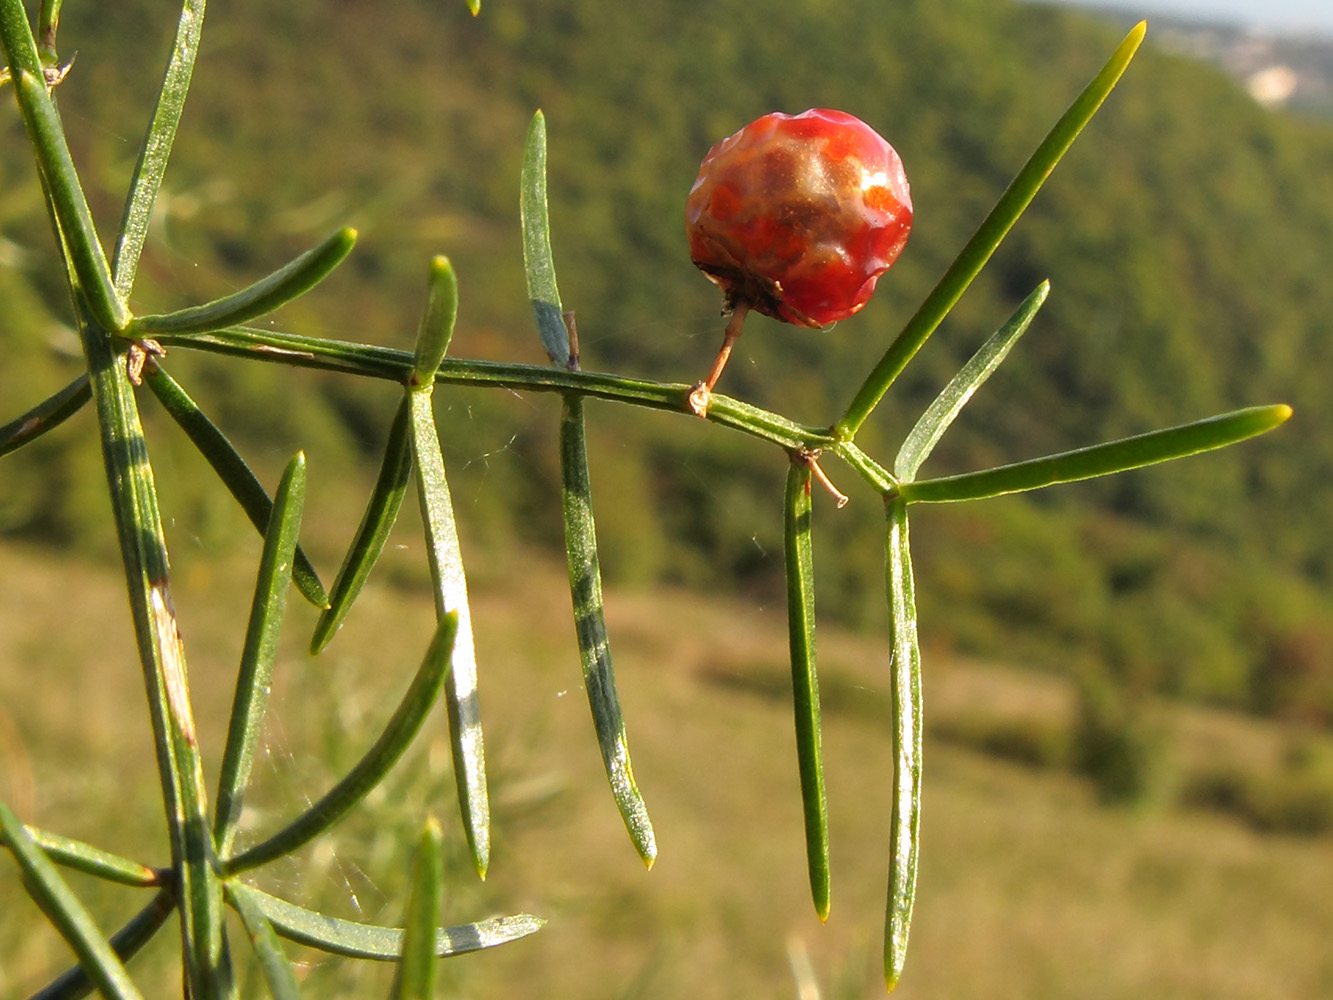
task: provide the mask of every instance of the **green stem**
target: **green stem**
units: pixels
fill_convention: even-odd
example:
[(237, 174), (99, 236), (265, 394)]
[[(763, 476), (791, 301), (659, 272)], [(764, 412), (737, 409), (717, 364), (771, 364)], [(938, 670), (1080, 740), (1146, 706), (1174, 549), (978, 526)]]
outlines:
[(172, 603), (168, 559), (153, 477), (133, 390), (122, 359), (104, 330), (81, 316), (80, 333), (91, 378), (109, 490), (119, 536), (135, 631), (146, 685), (172, 852), (172, 869), (178, 883), (185, 964), (194, 997), (212, 1000), (230, 995), (230, 980), (222, 938), (221, 890), (215, 874), (202, 765), (190, 703), (184, 653)]
[(0, 42), (4, 48), (9, 69), (14, 78), (22, 70), (40, 77), (43, 69), (37, 45), (22, 0), (0, 0)]
[[(378, 378), (404, 384), (410, 379), (414, 365), (414, 354), (388, 348), (239, 327), (205, 334), (166, 334), (156, 337), (163, 345), (283, 364)], [(435, 382), (440, 383), (541, 392), (575, 392), (591, 397), (687, 414), (697, 419), (685, 400), (692, 387), (681, 383), (666, 383), (602, 373), (559, 369), (551, 367), (446, 358), (440, 365)], [(707, 419), (790, 450), (831, 448), (837, 443), (829, 429), (800, 425), (782, 416), (721, 394), (712, 395)]]
[(115, 288), (64, 134), (59, 116), (47, 92), (44, 74), (21, 69), (14, 74), (14, 82), (26, 128), (54, 209), (62, 242), (72, 274), (98, 324), (105, 330), (113, 332), (124, 330), (132, 316)]

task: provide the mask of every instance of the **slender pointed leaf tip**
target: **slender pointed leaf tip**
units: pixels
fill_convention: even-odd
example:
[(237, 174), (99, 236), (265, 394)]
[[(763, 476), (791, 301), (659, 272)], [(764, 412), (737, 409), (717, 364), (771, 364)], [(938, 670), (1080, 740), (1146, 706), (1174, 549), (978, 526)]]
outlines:
[(894, 474), (901, 482), (915, 479), (917, 471), (972, 396), (998, 367), (1014, 345), (1027, 329), (1049, 294), (1050, 281), (1044, 281), (1018, 307), (1006, 322), (983, 345), (945, 387), (927, 409), (907, 436), (895, 460)]
[(1070, 105), (1000, 197), (993, 208), (864, 381), (833, 431), (839, 440), (851, 440), (895, 380), (951, 310), (1036, 195), (1067, 150), (1116, 85), (1141, 44), (1146, 30), (1146, 22), (1141, 22), (1126, 37), (1102, 69)]
[(133, 332), (140, 335), (211, 331), (238, 325), (268, 314), (301, 296), (327, 277), (350, 253), (357, 239), (357, 230), (343, 226), (319, 244), (261, 280), (238, 292), (199, 306), (185, 308), (171, 313), (141, 316), (136, 319)]
[(453, 335), (458, 309), (458, 285), (456, 273), (449, 259), (443, 256), (436, 256), (431, 261), (427, 302), (420, 326), (414, 354), (413, 370), (409, 383), (412, 387), (427, 388), (433, 384), (436, 372), (447, 351)]
[(815, 645), (815, 609), (812, 540), (811, 466), (800, 459), (793, 461), (788, 474), (784, 507), (784, 545), (787, 583), (789, 643), (793, 691), (794, 720), (806, 842), (808, 874), (814, 906), (821, 921), (826, 921), (831, 907), (828, 815), (822, 756), (822, 728)]
[(1289, 419), (1293, 411), (1285, 403), (1243, 409), (1178, 426), (1071, 451), (976, 472), (901, 484), (898, 492), (909, 502), (946, 502), (980, 499), (1123, 472), (1216, 449), (1271, 431)]
[(436, 959), (434, 946), (440, 919), (440, 890), (444, 878), (442, 829), (434, 816), (428, 816), (419, 841), (405, 923), (401, 957), (389, 1000), (430, 1000), (434, 995)]
[(605, 624), (602, 590), (587, 452), (582, 395), (566, 395), (560, 425), (560, 445), (562, 472), (562, 500), (567, 558), (575, 625), (585, 687), (606, 772), (619, 811), (639, 855), (650, 869), (658, 855), (655, 836), (645, 802), (635, 781), (624, 718), (617, 690), (609, 637)]

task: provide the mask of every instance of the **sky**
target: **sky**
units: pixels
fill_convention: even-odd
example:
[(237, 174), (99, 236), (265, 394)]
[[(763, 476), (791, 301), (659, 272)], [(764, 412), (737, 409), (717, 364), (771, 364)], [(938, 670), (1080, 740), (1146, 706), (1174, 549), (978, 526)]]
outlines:
[(1282, 32), (1301, 32), (1316, 31), (1333, 37), (1333, 0), (1057, 0), (1063, 2), (1086, 6), (1118, 7), (1150, 16), (1155, 13), (1163, 16), (1186, 17), (1230, 22)]

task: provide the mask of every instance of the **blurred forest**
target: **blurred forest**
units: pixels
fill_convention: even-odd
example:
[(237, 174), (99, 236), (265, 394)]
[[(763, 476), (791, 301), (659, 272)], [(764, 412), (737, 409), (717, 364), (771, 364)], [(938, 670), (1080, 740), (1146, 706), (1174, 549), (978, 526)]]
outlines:
[[(462, 303), (454, 355), (543, 362), (523, 287), (518, 224), (518, 171), (526, 122), (539, 105), (549, 120), (552, 229), (565, 306), (577, 310), (584, 367), (689, 383), (703, 374), (720, 338), (719, 297), (688, 261), (681, 210), (700, 158), (714, 142), (771, 109), (844, 108), (877, 127), (902, 154), (914, 192), (916, 231), (865, 313), (824, 334), (754, 318), (719, 389), (811, 423), (829, 422), (1061, 111), (1119, 41), (1119, 30), (1077, 12), (987, 0), (714, 1), (490, 0), (475, 21), (462, 3), (433, 0), (237, 0), (211, 7), (191, 97), (132, 306), (140, 313), (202, 301), (250, 283), (344, 222), (361, 228), (361, 243), (339, 273), (275, 320), (292, 331), (411, 348), (431, 253), (448, 253), (460, 272)], [(1328, 530), (1333, 428), (1326, 387), (1332, 368), (1333, 126), (1265, 112), (1220, 71), (1148, 47), (993, 261), (857, 439), (886, 462), (923, 405), (1024, 296), (1048, 276), (1055, 290), (1031, 332), (942, 443), (927, 472), (949, 473), (1036, 456), (1256, 403), (1290, 402), (1297, 416), (1274, 436), (1175, 465), (1023, 497), (921, 511), (914, 534), (926, 642), (963, 653), (1322, 724), (1333, 722), (1333, 534)], [(781, 456), (737, 436), (678, 416), (602, 406), (588, 408), (604, 565), (611, 585), (677, 584), (775, 598), (782, 592)], [(390, 386), (173, 352), (166, 362), (270, 481), (297, 446), (311, 454), (312, 503), (342, 525), (312, 552), (330, 576), (365, 495), (344, 463), (372, 475), (396, 396)], [(172, 0), (66, 5), (60, 51), (79, 58), (57, 95), (103, 238), (110, 241), (175, 23)], [(498, 550), (560, 544), (555, 400), (446, 388), (436, 395), (472, 562)], [(65, 384), (79, 369), (69, 313), (21, 124), (8, 99), (0, 125), (0, 395), (8, 418)], [(98, 554), (114, 550), (88, 412), (5, 462), (0, 485), (0, 533)], [(828, 468), (854, 501), (843, 512), (816, 502), (820, 613), (858, 628), (883, 624), (881, 505), (845, 469)], [(239, 525), (226, 495), (161, 419), (149, 427), (177, 536), (219, 546)]]

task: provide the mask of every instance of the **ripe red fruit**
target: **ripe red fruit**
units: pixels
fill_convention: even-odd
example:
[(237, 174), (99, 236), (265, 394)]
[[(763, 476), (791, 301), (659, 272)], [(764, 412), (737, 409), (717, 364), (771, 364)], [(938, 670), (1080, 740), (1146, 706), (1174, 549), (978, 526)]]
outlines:
[(686, 220), (692, 261), (722, 289), (733, 315), (717, 365), (691, 396), (696, 413), (707, 408), (707, 395), (716, 381), (748, 308), (796, 325), (819, 327), (856, 314), (872, 296), (878, 277), (894, 263), (908, 238), (913, 214), (908, 183), (898, 154), (879, 134), (857, 118), (839, 110), (813, 109), (796, 116), (777, 113), (765, 115), (713, 147), (705, 157), (686, 204)]
[(765, 115), (713, 147), (704, 159), (685, 207), (692, 261), (722, 288), (732, 306), (744, 301), (750, 308), (792, 324), (817, 327), (852, 316), (869, 300), (879, 275), (894, 263), (907, 239), (913, 218), (910, 191), (900, 158), (891, 146), (868, 125), (846, 112), (815, 108), (797, 116), (776, 113)]

